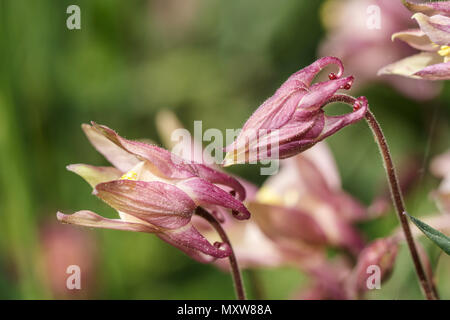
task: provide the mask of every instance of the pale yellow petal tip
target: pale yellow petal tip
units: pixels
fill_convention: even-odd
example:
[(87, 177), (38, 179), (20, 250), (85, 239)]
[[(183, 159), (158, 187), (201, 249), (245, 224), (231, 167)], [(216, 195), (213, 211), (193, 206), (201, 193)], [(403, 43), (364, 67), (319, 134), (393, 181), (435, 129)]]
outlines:
[(75, 172), (76, 174), (77, 170), (77, 168), (80, 166), (77, 164), (71, 164), (66, 166), (66, 170), (73, 172)]
[(234, 153), (228, 152), (225, 156), (224, 161), (223, 159), (222, 166), (224, 167), (228, 167), (232, 165), (238, 163), (235, 160), (235, 158)]
[(425, 14), (418, 12), (414, 14), (413, 14), (411, 18), (412, 19), (414, 19), (418, 21), (420, 20), (424, 20), (424, 18), (428, 17)]
[(82, 123), (81, 126), (82, 130), (88, 130), (92, 127), (91, 125), (86, 123)]
[(231, 159), (224, 159), (221, 165), (223, 167), (229, 167), (235, 164), (235, 162)]
[(379, 69), (377, 73), (377, 76), (387, 75), (388, 74), (392, 74), (390, 71), (389, 73), (385, 67), (384, 67), (380, 69)]
[(401, 32), (397, 32), (397, 33), (392, 34), (391, 39), (391, 41), (393, 41), (398, 37)]
[(57, 220), (61, 222), (65, 222), (65, 219), (66, 215), (59, 211), (56, 214), (56, 216)]
[(270, 188), (266, 186), (262, 186), (264, 187), (261, 187), (256, 195), (256, 200), (261, 203), (271, 205), (282, 205), (283, 203), (283, 198)]

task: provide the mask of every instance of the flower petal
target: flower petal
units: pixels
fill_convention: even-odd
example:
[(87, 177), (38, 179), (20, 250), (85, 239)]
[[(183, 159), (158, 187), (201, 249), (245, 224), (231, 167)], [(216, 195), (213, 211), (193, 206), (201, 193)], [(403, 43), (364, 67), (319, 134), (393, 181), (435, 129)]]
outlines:
[[(311, 140), (307, 136), (316, 132), (319, 134), (323, 127), (323, 122), (320, 115), (312, 118), (298, 121), (295, 116), (286, 124), (281, 128), (272, 132), (265, 136), (259, 137), (248, 146), (248, 161), (246, 158), (246, 162), (258, 161), (268, 159), (283, 159), (291, 155), (291, 149), (285, 147), (293, 142), (296, 146), (300, 141), (300, 145), (306, 145)], [(278, 147), (278, 151), (274, 149)], [(239, 157), (236, 158), (240, 161)]]
[(122, 148), (118, 146), (103, 135), (99, 130), (94, 127), (87, 124), (83, 124), (82, 128), (90, 142), (95, 148), (98, 151), (112, 164), (122, 172), (126, 172), (140, 162), (134, 155), (128, 152)]
[(64, 223), (73, 224), (88, 227), (111, 229), (120, 230), (139, 232), (143, 232), (152, 233), (160, 232), (160, 229), (150, 225), (146, 224), (126, 222), (119, 219), (111, 219), (105, 218), (91, 211), (86, 210), (82, 210), (69, 215), (64, 214), (60, 212), (57, 213), (57, 219)]
[(435, 64), (428, 66), (417, 72), (414, 75), (426, 80), (445, 80), (450, 79), (450, 62), (445, 62), (447, 63), (441, 63)]
[(435, 64), (442, 63), (442, 58), (437, 53), (427, 52), (423, 52), (418, 54), (410, 56), (386, 66), (379, 70), (378, 75), (387, 74), (393, 74), (405, 76), (411, 78), (420, 79), (421, 77), (415, 74), (428, 66)]
[(187, 194), (175, 186), (161, 182), (156, 181), (150, 182), (126, 180), (118, 180), (99, 184), (95, 187), (94, 194), (118, 211), (131, 215), (158, 227), (170, 229), (174, 229), (188, 224), (195, 209), (196, 205)]
[(429, 15), (440, 14), (438, 13), (450, 14), (450, 1), (439, 1), (423, 2), (419, 3), (415, 2), (412, 2), (408, 0), (402, 0), (404, 5), (411, 11), (414, 12), (420, 12)]
[(395, 33), (391, 36), (392, 41), (398, 39), (406, 43), (410, 46), (418, 50), (425, 51), (435, 51), (440, 47), (437, 45), (432, 43), (429, 37), (420, 29), (412, 29), (408, 30)]
[(433, 43), (440, 45), (450, 45), (450, 18), (445, 16), (437, 15), (429, 17), (421, 13), (415, 13), (412, 18), (416, 19), (419, 25), (421, 30), (428, 36)]
[(364, 118), (368, 108), (368, 103), (366, 97), (361, 97), (356, 100), (359, 102), (359, 109), (350, 113), (338, 116), (329, 116), (325, 115), (325, 124), (323, 130), (319, 136), (314, 140), (320, 141), (331, 135), (346, 126), (356, 122)]
[(158, 235), (161, 239), (178, 248), (194, 259), (200, 262), (210, 262), (217, 258), (223, 258), (228, 257), (231, 253), (231, 248), (223, 243), (217, 242), (214, 245), (210, 244), (208, 240), (200, 234), (196, 228), (190, 223), (189, 224), (181, 228), (173, 230), (168, 230)]
[(287, 83), (293, 80), (301, 81), (305, 86), (310, 86), (311, 83), (320, 71), (326, 67), (332, 64), (336, 64), (339, 68), (336, 77), (339, 78), (341, 77), (344, 71), (344, 67), (342, 61), (336, 57), (329, 56), (323, 57), (317, 60), (313, 63), (290, 76), (286, 82)]
[(377, 266), (380, 270), (381, 281), (385, 281), (391, 273), (395, 264), (398, 248), (398, 241), (392, 238), (380, 238), (367, 245), (360, 253), (358, 257), (358, 262), (353, 272), (352, 278), (353, 284), (360, 293), (368, 290), (367, 283), (368, 277), (371, 275), (368, 272), (368, 268), (373, 265)]
[[(237, 140), (242, 136), (252, 134), (257, 135), (259, 129), (277, 129), (284, 125), (289, 120), (299, 104), (306, 91), (306, 90), (301, 83), (297, 83), (297, 86), (289, 89), (285, 88), (284, 84), (277, 90), (275, 94), (264, 102), (251, 116), (244, 125), (240, 134)], [(253, 132), (248, 133), (249, 129)]]
[(163, 177), (173, 179), (182, 179), (191, 177), (196, 174), (190, 165), (186, 163), (183, 159), (168, 151), (155, 145), (152, 145), (137, 141), (128, 140), (120, 136), (113, 130), (105, 126), (97, 124), (93, 122), (92, 127), (100, 134), (120, 148), (132, 154), (138, 158), (146, 160), (152, 164), (152, 167), (156, 173)]
[(355, 221), (362, 220), (367, 218), (367, 212), (364, 206), (357, 201), (352, 197), (344, 192), (339, 188), (334, 189), (330, 187), (326, 179), (329, 172), (321, 172), (316, 163), (301, 154), (294, 158), (298, 169), (299, 178), (305, 183), (310, 193), (323, 201), (334, 207), (338, 215), (348, 221)]
[(207, 205), (218, 205), (232, 210), (233, 214), (237, 219), (241, 220), (250, 218), (250, 213), (244, 205), (234, 197), (222, 189), (201, 178), (190, 178), (192, 179), (185, 180), (178, 183), (177, 186), (191, 196), (199, 207), (204, 204)]
[[(312, 81), (315, 77), (322, 69), (331, 64), (337, 64), (339, 68), (337, 77), (341, 76), (343, 72), (343, 67), (342, 63), (338, 58), (332, 57), (325, 57), (318, 60), (290, 76), (280, 87), (273, 96), (267, 99), (253, 114), (244, 125), (239, 136), (233, 144), (229, 145), (226, 149), (227, 152), (239, 149), (238, 143), (244, 141), (246, 136), (248, 139), (251, 134), (258, 135), (258, 130), (263, 129), (278, 129), (288, 122), (296, 109), (299, 106)], [(249, 130), (254, 131), (249, 134)]]
[(192, 166), (194, 167), (197, 173), (198, 177), (206, 180), (214, 184), (218, 184), (229, 187), (233, 191), (237, 194), (239, 200), (243, 201), (246, 197), (246, 192), (244, 188), (240, 182), (235, 178), (225, 173), (211, 168), (205, 165), (199, 164), (193, 164)]
[(300, 104), (300, 109), (307, 111), (313, 110), (314, 111), (323, 106), (327, 100), (331, 98), (339, 89), (343, 89), (346, 85), (351, 86), (354, 80), (354, 76), (349, 76), (349, 77), (326, 81), (317, 83), (311, 86), (307, 94), (304, 95)]
[(108, 181), (117, 180), (122, 176), (122, 172), (114, 167), (99, 167), (90, 165), (82, 164), (72, 164), (65, 167), (70, 171), (74, 172), (80, 176), (94, 188), (97, 184)]
[(249, 205), (253, 212), (257, 212), (253, 216), (256, 222), (264, 233), (270, 238), (275, 240), (278, 238), (287, 238), (293, 241), (303, 241), (317, 245), (323, 245), (327, 243), (327, 238), (324, 232), (314, 218), (308, 214), (296, 209), (253, 202)]
[(298, 120), (294, 117), (291, 122), (280, 130), (279, 155), (280, 160), (293, 156), (310, 148), (315, 144), (315, 138), (319, 136), (323, 129), (324, 125), (324, 119), (323, 112), (319, 112), (315, 117), (310, 120)]

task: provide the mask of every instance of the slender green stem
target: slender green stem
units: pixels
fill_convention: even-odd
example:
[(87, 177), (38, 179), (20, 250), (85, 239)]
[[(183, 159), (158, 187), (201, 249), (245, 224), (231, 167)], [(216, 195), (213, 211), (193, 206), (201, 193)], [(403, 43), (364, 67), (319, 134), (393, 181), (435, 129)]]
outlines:
[(437, 298), (434, 292), (433, 286), (427, 277), (424, 270), (413, 238), (411, 232), (407, 218), (405, 214), (406, 210), (396, 173), (387, 142), (381, 128), (373, 114), (368, 110), (365, 116), (367, 122), (373, 133), (382, 155), (392, 197), (396, 211), (402, 227), (403, 231), (415, 268), (422, 289), (427, 299), (432, 300)]
[(236, 294), (238, 300), (246, 300), (246, 298), (241, 274), (235, 254), (233, 248), (225, 231), (215, 217), (201, 207), (197, 207), (196, 214), (200, 216), (206, 220), (212, 225), (219, 235), (223, 242), (229, 246), (231, 253), (229, 257), (230, 266)]

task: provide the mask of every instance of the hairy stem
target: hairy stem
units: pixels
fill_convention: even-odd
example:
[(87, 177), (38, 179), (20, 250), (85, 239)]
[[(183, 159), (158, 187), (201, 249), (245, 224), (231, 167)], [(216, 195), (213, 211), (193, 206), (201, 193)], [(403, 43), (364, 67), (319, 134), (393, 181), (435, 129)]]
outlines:
[(204, 209), (199, 206), (196, 211), (196, 214), (200, 216), (209, 222), (217, 232), (224, 243), (228, 245), (231, 250), (231, 255), (230, 253), (229, 259), (232, 275), (233, 280), (237, 298), (239, 300), (246, 300), (246, 298), (241, 274), (235, 254), (233, 248), (225, 231), (222, 227), (220, 223), (216, 219), (216, 218)]
[(416, 273), (423, 291), (427, 299), (432, 300), (437, 298), (434, 293), (435, 291), (430, 281), (427, 277), (425, 273), (413, 238), (411, 232), (407, 218), (405, 214), (406, 210), (393, 163), (387, 142), (379, 124), (369, 109), (365, 116), (367, 122), (373, 133), (382, 155), (383, 160), (389, 184), (391, 194), (397, 214), (401, 224), (403, 231), (415, 268)]

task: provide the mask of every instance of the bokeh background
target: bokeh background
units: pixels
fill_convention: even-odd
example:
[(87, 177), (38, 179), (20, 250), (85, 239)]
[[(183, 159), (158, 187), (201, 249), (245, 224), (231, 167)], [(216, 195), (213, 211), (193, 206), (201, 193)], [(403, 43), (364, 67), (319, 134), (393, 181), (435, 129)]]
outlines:
[[(186, 128), (193, 129), (193, 120), (203, 120), (203, 128), (239, 128), (258, 105), (266, 98), (292, 73), (314, 61), (321, 43), (327, 36), (321, 12), (324, 0), (254, 0), (238, 1), (208, 0), (52, 1), (0, 0), (0, 299), (96, 298), (105, 299), (226, 299), (234, 297), (230, 276), (212, 265), (201, 265), (152, 235), (108, 230), (92, 230), (57, 224), (55, 214), (59, 210), (69, 213), (86, 208), (112, 218), (116, 212), (91, 195), (91, 187), (64, 167), (72, 162), (106, 165), (106, 160), (93, 149), (81, 131), (80, 124), (92, 120), (109, 126), (128, 138), (148, 138), (160, 143), (155, 127), (155, 116), (162, 108), (174, 111)], [(409, 98), (385, 82), (377, 81), (360, 87), (355, 94), (366, 95), (389, 140), (395, 161), (400, 165), (414, 161), (418, 162), (416, 182), (407, 195), (406, 202), (411, 214), (422, 217), (438, 210), (430, 194), (440, 181), (429, 173), (429, 160), (449, 148), (450, 84), (445, 82), (440, 94), (432, 99), (420, 100)], [(327, 140), (335, 156), (345, 189), (368, 206), (384, 186), (384, 174), (376, 146), (364, 122), (346, 128)], [(403, 245), (392, 277), (380, 290), (370, 293), (368, 298), (383, 299), (422, 298), (408, 254)], [(292, 268), (255, 270), (267, 298), (287, 299), (309, 281), (302, 273)], [(392, 210), (383, 217), (361, 225), (368, 239), (389, 235), (398, 225)], [(437, 271), (441, 298), (450, 298), (449, 256), (442, 256)], [(71, 264), (81, 265), (82, 273), (82, 291), (68, 291), (65, 287), (66, 267)], [(229, 170), (259, 185), (264, 181), (257, 166), (237, 166)], [(66, 7), (75, 3), (81, 7), (81, 30), (68, 30)], [(434, 262), (439, 252), (425, 239), (420, 239)], [(346, 109), (335, 106), (329, 112), (340, 112)], [(244, 272), (245, 280), (249, 283), (249, 274)], [(250, 298), (254, 294), (248, 285)], [(358, 69), (354, 74), (358, 82)]]

